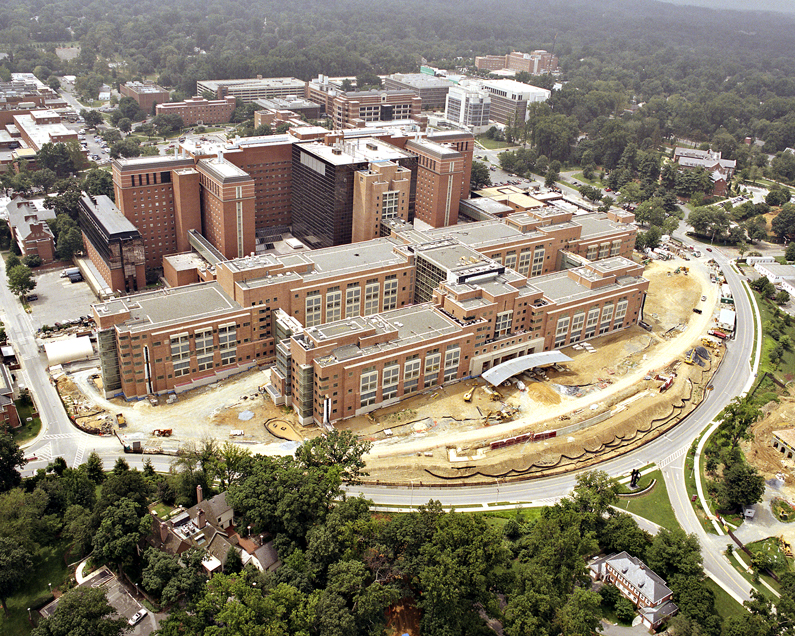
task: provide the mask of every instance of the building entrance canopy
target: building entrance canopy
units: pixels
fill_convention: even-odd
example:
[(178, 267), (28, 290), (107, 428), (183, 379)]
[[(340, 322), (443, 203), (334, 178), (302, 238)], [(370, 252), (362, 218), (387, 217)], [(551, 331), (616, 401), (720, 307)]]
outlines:
[(549, 366), (558, 363), (569, 362), (573, 359), (558, 351), (549, 351), (531, 354), (512, 359), (502, 363), (484, 372), (481, 376), (493, 386), (497, 386), (509, 378), (520, 373), (536, 367)]

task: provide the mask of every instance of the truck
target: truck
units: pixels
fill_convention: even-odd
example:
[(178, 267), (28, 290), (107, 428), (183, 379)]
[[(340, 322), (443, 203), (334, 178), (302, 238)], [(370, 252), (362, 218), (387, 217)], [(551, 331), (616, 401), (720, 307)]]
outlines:
[(117, 425), (121, 428), (126, 427), (126, 420), (123, 414), (119, 413), (116, 415)]

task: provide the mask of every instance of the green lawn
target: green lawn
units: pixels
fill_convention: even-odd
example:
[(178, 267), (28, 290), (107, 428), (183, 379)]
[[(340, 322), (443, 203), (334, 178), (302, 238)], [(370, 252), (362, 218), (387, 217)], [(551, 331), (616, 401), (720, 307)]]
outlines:
[[(21, 426), (13, 432), (13, 436), (17, 444), (21, 445), (33, 439), (38, 435), (41, 428), (41, 421), (39, 417), (31, 416), (34, 411), (32, 406), (27, 404), (23, 404), (21, 400), (17, 400), (16, 403), (19, 415)], [(29, 417), (33, 419), (29, 423), (27, 420)]]
[(642, 478), (657, 479), (657, 483), (654, 489), (649, 493), (639, 497), (628, 499), (620, 499), (617, 507), (634, 513), (670, 530), (681, 527), (675, 517), (668, 495), (666, 486), (660, 470), (655, 470)]
[(527, 521), (531, 521), (539, 518), (543, 509), (542, 507), (527, 508), (477, 513), (484, 516), (491, 525), (501, 528), (511, 519), (515, 519)]
[(166, 505), (159, 501), (158, 503), (151, 507), (151, 508), (158, 516), (162, 520), (167, 520), (174, 508)]
[(771, 568), (777, 575), (781, 576), (786, 573), (793, 571), (793, 560), (785, 555), (782, 549), (778, 538), (770, 537), (769, 538), (751, 543), (746, 546), (752, 553), (766, 553), (772, 560), (772, 564)]
[(476, 137), (476, 141), (480, 144), (485, 148), (492, 150), (514, 147), (517, 145), (503, 141), (497, 141), (490, 139), (484, 135), (480, 135), (482, 136)]
[(748, 612), (747, 610), (716, 583), (708, 577), (705, 582), (707, 588), (713, 592), (715, 599), (715, 608), (723, 620), (732, 617), (740, 617)]
[(577, 180), (588, 184), (592, 186), (600, 188), (603, 187), (603, 183), (598, 179), (589, 180), (584, 177), (582, 172), (578, 172), (580, 173), (576, 173), (571, 177)]
[(55, 590), (67, 580), (69, 573), (64, 558), (68, 545), (64, 542), (59, 542), (53, 545), (42, 547), (39, 556), (36, 561), (39, 565), (35, 570), (25, 577), (26, 583), (18, 593), (8, 599), (9, 617), (4, 616), (0, 611), (0, 632), (6, 636), (22, 636), (30, 633), (31, 628), (28, 618), (28, 608), (39, 608), (46, 604), (52, 598), (49, 591), (48, 582)]
[(774, 324), (780, 334), (789, 336), (791, 342), (795, 343), (795, 321), (790, 320), (791, 324), (787, 326), (780, 320), (775, 320), (774, 315), (777, 308), (769, 302), (762, 299), (758, 293), (754, 292), (760, 312), (764, 330), (762, 354), (759, 372), (760, 377), (764, 372), (770, 372), (780, 380), (786, 382), (792, 379), (791, 375), (795, 365), (795, 346), (791, 346), (789, 350), (785, 349), (782, 357), (776, 366), (770, 362), (769, 353), (777, 346), (777, 342), (770, 334), (770, 327)]

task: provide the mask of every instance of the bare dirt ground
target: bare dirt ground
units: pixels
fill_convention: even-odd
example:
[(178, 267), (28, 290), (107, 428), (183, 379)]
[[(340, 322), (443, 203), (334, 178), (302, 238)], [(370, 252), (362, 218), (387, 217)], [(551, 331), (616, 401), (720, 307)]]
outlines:
[(795, 460), (786, 458), (772, 446), (772, 431), (795, 428), (795, 388), (790, 388), (789, 395), (781, 396), (778, 403), (772, 402), (763, 407), (764, 418), (752, 426), (753, 439), (740, 444), (746, 457), (764, 476), (768, 480), (778, 478), (783, 480), (784, 484), (780, 489), (791, 503), (795, 503), (795, 478), (793, 474), (795, 470)]
[[(340, 422), (338, 427), (353, 431), (374, 442), (367, 464), (374, 478), (398, 477), (417, 470), (473, 464), (469, 458), (478, 455), (478, 464), (507, 465), (534, 456), (542, 463), (564, 454), (576, 455), (637, 434), (636, 420), (668, 417), (683, 400), (687, 400), (714, 368), (714, 360), (706, 369), (679, 364), (683, 353), (705, 333), (712, 321), (711, 311), (700, 315), (691, 311), (702, 295), (707, 297), (707, 307), (716, 306), (718, 289), (709, 283), (704, 266), (693, 267), (689, 276), (672, 272), (685, 261), (651, 262), (644, 275), (650, 282), (644, 318), (653, 326), (653, 334), (636, 327), (589, 341), (595, 351), (564, 349), (572, 359), (563, 371), (546, 370), (547, 379), (536, 383), (523, 378), (526, 388), (500, 387), (501, 399), (492, 400), (480, 379), (444, 386), (367, 415)], [(129, 425), (120, 432), (129, 439), (139, 439), (148, 448), (170, 452), (182, 445), (208, 438), (231, 440), (263, 454), (291, 453), (297, 444), (272, 435), (266, 428), (265, 423), (289, 424), (298, 437), (307, 438), (320, 434), (316, 427), (300, 427), (290, 409), (275, 406), (257, 390), (267, 380), (263, 371), (255, 371), (178, 396), (178, 402), (168, 405), (163, 397), (155, 407), (147, 401), (105, 400), (91, 376), (96, 369), (72, 374), (74, 399), (88, 411), (102, 411), (102, 418), (122, 412)], [(523, 433), (549, 431), (588, 421), (601, 414), (610, 418), (562, 438), (513, 447), (495, 452), (483, 450), (490, 442)], [(678, 377), (669, 391), (661, 395), (655, 375), (677, 368)], [(153, 429), (173, 429), (173, 438), (152, 438)], [(471, 402), (465, 402), (462, 395), (475, 388)]]

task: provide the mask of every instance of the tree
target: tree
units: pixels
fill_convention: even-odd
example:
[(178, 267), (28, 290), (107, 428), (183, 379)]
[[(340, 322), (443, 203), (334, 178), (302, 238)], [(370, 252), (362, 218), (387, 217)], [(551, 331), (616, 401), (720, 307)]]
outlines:
[(161, 599), (164, 604), (170, 605), (184, 598), (191, 600), (200, 593), (204, 579), (202, 572), (202, 560), (206, 554), (201, 550), (191, 549), (179, 556), (168, 554), (150, 547), (143, 555), (145, 564), (142, 574), (142, 583), (145, 589), (150, 593)]
[(781, 290), (776, 294), (775, 299), (776, 304), (781, 306), (787, 304), (790, 299), (790, 295), (786, 290)]
[(792, 241), (787, 247), (785, 251), (785, 259), (790, 262), (795, 261), (795, 241)]
[(350, 431), (333, 429), (329, 434), (316, 437), (302, 444), (296, 451), (296, 458), (299, 462), (308, 467), (339, 467), (340, 475), (344, 483), (353, 484), (360, 483), (360, 478), (369, 474), (363, 471), (365, 464), (363, 456), (368, 453), (372, 445), (369, 441), (360, 439)]
[(7, 598), (13, 595), (26, 581), (26, 575), (32, 566), (32, 559), (30, 553), (13, 538), (0, 537), (0, 602), (6, 615), (10, 615), (6, 603)]
[(612, 506), (618, 502), (618, 483), (616, 479), (612, 478), (604, 471), (595, 470), (580, 474), (576, 477), (576, 485), (572, 494), (572, 500), (574, 507), (578, 512), (595, 514), (602, 517)]
[(718, 489), (718, 500), (722, 510), (730, 511), (745, 505), (750, 505), (761, 501), (765, 488), (764, 477), (752, 466), (742, 461), (737, 461), (724, 470), (723, 477)]
[(9, 290), (17, 296), (21, 297), (34, 289), (37, 283), (33, 278), (31, 270), (23, 264), (20, 264), (7, 271), (8, 284)]
[(72, 227), (65, 232), (59, 235), (56, 249), (59, 259), (64, 260), (70, 260), (73, 255), (83, 250), (83, 237), (81, 231), (76, 227)]
[(791, 194), (789, 190), (784, 188), (774, 188), (769, 191), (765, 198), (765, 203), (772, 207), (782, 206), (790, 200)]
[(40, 167), (48, 169), (52, 172), (59, 178), (63, 178), (75, 172), (75, 166), (66, 144), (49, 142), (42, 145), (37, 154), (37, 162)]
[(103, 463), (99, 455), (93, 450), (89, 455), (85, 464), (87, 476), (97, 485), (101, 484), (105, 481), (104, 467)]
[(74, 550), (77, 555), (84, 555), (91, 548), (93, 537), (94, 529), (91, 522), (91, 511), (80, 505), (75, 504), (69, 507), (64, 514), (64, 525), (63, 534), (71, 540)]
[(22, 260), (22, 264), (31, 269), (37, 267), (41, 266), (43, 260), (38, 255), (30, 254), (25, 256)]
[(52, 616), (39, 622), (38, 626), (31, 631), (31, 636), (120, 636), (126, 632), (128, 628), (126, 619), (122, 617), (116, 619), (110, 618), (116, 611), (107, 601), (104, 588), (100, 587), (79, 587), (70, 591), (61, 598)]
[(622, 622), (626, 623), (630, 623), (633, 621), (635, 614), (635, 607), (633, 603), (624, 597), (620, 597), (615, 603), (614, 607), (617, 618)]
[(795, 239), (795, 205), (791, 204), (786, 204), (779, 213), (771, 222), (771, 227), (774, 233), (779, 237), (786, 240), (790, 240)]
[(601, 628), (601, 612), (600, 608), (601, 598), (598, 593), (577, 586), (562, 608), (558, 611), (556, 621), (560, 629), (561, 636), (590, 636)]
[(701, 548), (696, 536), (692, 534), (687, 534), (680, 528), (670, 530), (663, 528), (655, 536), (646, 554), (646, 562), (650, 570), (655, 572), (669, 582), (676, 575), (692, 576), (700, 579), (703, 575)]
[(559, 173), (555, 171), (550, 167), (547, 171), (545, 177), (545, 186), (549, 188), (554, 186), (559, 178)]
[(126, 138), (126, 139), (118, 141), (112, 144), (110, 148), (110, 156), (113, 158), (125, 157), (126, 158), (142, 156), (142, 149), (140, 143), (134, 139), (130, 138)]
[(587, 185), (582, 185), (578, 188), (581, 195), (594, 203), (602, 199), (602, 191), (598, 188)]
[(94, 196), (104, 195), (114, 199), (114, 191), (112, 177), (111, 173), (105, 170), (95, 168), (86, 172), (83, 182), (82, 189), (90, 194)]
[(470, 182), (470, 188), (474, 191), (482, 189), (491, 185), (490, 171), (489, 170), (485, 163), (478, 161), (473, 161)]
[(227, 489), (230, 485), (238, 483), (244, 478), (244, 471), (251, 457), (251, 453), (239, 445), (228, 442), (225, 442), (218, 451), (218, 472), (221, 482), (221, 489)]
[(750, 430), (751, 425), (758, 421), (762, 416), (761, 410), (752, 403), (748, 397), (738, 397), (733, 399), (721, 412), (717, 417), (717, 421), (721, 422), (721, 428), (728, 434), (731, 441), (731, 447), (733, 450), (741, 439), (748, 440), (752, 438)]
[(141, 538), (151, 531), (151, 517), (147, 514), (140, 516), (136, 502), (130, 499), (124, 498), (105, 509), (101, 516), (101, 521), (93, 541), (95, 555), (100, 561), (109, 563), (116, 566), (120, 570), (125, 567), (131, 565), (136, 553), (136, 547)]
[(83, 118), (87, 127), (91, 128), (95, 128), (104, 121), (101, 113), (95, 110), (88, 110), (84, 109), (80, 111), (81, 118)]
[(227, 551), (225, 564), (224, 565), (224, 573), (231, 574), (239, 573), (243, 567), (242, 559), (238, 550), (234, 546), (230, 546)]
[(121, 132), (129, 133), (132, 127), (132, 123), (129, 118), (123, 117), (117, 123), (117, 127)]

